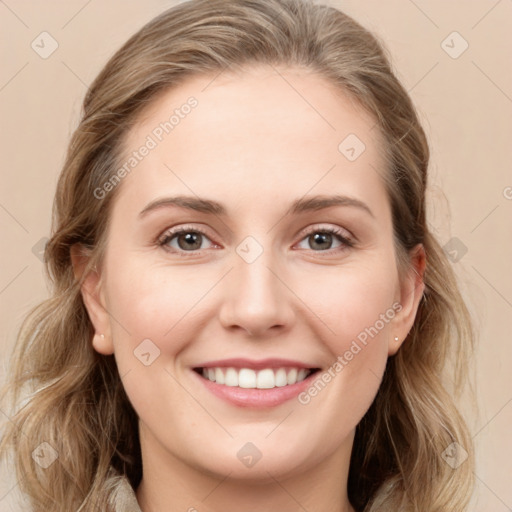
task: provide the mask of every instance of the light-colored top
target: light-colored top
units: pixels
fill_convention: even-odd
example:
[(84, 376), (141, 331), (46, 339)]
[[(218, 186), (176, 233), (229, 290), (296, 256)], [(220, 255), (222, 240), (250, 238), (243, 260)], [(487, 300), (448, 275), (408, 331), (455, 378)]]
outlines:
[(135, 493), (127, 477), (119, 475), (115, 475), (108, 479), (107, 485), (111, 490), (110, 497), (110, 501), (114, 511), (117, 512), (142, 512), (138, 504)]

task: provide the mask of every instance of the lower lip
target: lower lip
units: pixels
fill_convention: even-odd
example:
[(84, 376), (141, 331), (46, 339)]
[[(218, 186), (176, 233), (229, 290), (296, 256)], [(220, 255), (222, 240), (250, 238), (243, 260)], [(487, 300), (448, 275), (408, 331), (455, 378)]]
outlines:
[(302, 381), (294, 384), (281, 387), (276, 387), (268, 389), (250, 389), (232, 386), (228, 386), (219, 384), (203, 377), (193, 370), (192, 371), (195, 375), (204, 385), (211, 392), (218, 397), (230, 403), (239, 407), (264, 408), (268, 408), (277, 406), (296, 397), (308, 387), (320, 372), (315, 372)]

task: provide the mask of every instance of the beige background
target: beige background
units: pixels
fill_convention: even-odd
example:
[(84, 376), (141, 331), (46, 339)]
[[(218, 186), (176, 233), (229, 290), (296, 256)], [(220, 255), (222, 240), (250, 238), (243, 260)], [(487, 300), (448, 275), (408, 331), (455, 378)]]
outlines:
[[(459, 261), (453, 263), (480, 330), (480, 343), (475, 356), (480, 412), (477, 416), (464, 406), (477, 446), (477, 489), (471, 511), (505, 512), (512, 509), (512, 438), (509, 431), (512, 423), (512, 344), (512, 280), (509, 273), (512, 260), (512, 146), (510, 139), (512, 132), (512, 35), (512, 2), (508, 0), (443, 0), (330, 1), (379, 34), (391, 51), (397, 71), (419, 109), (432, 146), (432, 154), (429, 223), (443, 245), (455, 236), (468, 250)], [(137, 28), (175, 2), (160, 0), (133, 1), (111, 0), (49, 0), (42, 2), (23, 0), (0, 0), (0, 31), (3, 35), (2, 60), (0, 71), (1, 161), (0, 220), (3, 249), (1, 253), (0, 290), (2, 333), (2, 376), (23, 314), (47, 295), (41, 262), (36, 256), (38, 242), (49, 234), (51, 205), (56, 181), (70, 134), (77, 122), (85, 89), (109, 57)], [(0, 481), (0, 511), (20, 510), (12, 504), (19, 488), (8, 470), (3, 471)], [(45, 30), (58, 42), (58, 49), (45, 60), (32, 49), (30, 44)], [(466, 42), (467, 50), (454, 59)]]

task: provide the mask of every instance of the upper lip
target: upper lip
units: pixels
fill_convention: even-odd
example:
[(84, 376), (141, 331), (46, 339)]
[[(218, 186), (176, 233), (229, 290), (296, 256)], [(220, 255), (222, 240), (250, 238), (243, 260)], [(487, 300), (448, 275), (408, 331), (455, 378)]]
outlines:
[(256, 369), (290, 367), (296, 368), (315, 369), (320, 367), (313, 364), (304, 363), (299, 361), (281, 358), (269, 358), (261, 360), (253, 360), (245, 358), (232, 358), (220, 360), (210, 361), (193, 366), (196, 368), (228, 367)]

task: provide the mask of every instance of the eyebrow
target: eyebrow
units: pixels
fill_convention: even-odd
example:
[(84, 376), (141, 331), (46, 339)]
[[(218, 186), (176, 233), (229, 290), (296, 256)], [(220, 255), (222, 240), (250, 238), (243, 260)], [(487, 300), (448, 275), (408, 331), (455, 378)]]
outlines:
[[(140, 212), (139, 217), (143, 217), (152, 211), (163, 208), (175, 206), (203, 213), (212, 214), (223, 216), (227, 216), (227, 210), (222, 204), (216, 201), (192, 196), (180, 195), (178, 196), (162, 198), (151, 202)], [(314, 211), (324, 209), (335, 206), (349, 206), (358, 208), (375, 218), (374, 214), (368, 206), (362, 201), (353, 197), (337, 195), (317, 195), (295, 200), (284, 215), (292, 215), (310, 211)]]

